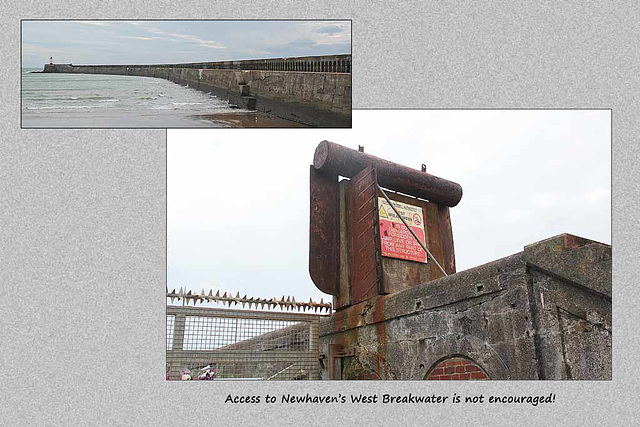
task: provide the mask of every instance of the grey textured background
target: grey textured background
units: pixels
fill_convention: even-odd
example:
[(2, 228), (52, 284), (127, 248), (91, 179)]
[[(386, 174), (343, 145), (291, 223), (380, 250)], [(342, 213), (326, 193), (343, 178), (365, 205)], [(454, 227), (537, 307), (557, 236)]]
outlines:
[[(636, 416), (638, 328), (638, 209), (638, 88), (638, 2), (574, 2), (439, 2), (327, 1), (311, 3), (290, 1), (190, 2), (153, 3), (128, 1), (68, 2), (11, 0), (0, 3), (3, 28), (0, 41), (1, 66), (0, 201), (0, 284), (4, 294), (0, 301), (0, 425), (133, 424), (137, 425), (224, 424), (264, 425), (287, 424), (384, 424), (392, 419), (396, 425), (457, 424), (624, 424)], [(159, 130), (20, 130), (19, 125), (19, 31), (21, 18), (353, 18), (354, 108), (500, 108), (613, 108), (614, 380), (610, 382), (410, 383), (186, 383), (164, 381), (164, 319), (166, 163), (165, 131)], [(422, 406), (222, 405), (225, 394), (303, 393), (344, 394), (362, 391), (405, 393), (557, 393), (557, 403), (552, 406), (463, 406)]]

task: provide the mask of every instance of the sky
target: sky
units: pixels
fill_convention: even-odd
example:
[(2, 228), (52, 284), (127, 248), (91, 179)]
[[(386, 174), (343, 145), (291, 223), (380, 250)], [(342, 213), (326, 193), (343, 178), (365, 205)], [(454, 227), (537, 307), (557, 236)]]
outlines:
[(313, 286), (308, 273), (309, 199), (309, 169), (316, 146), (324, 139), (355, 149), (361, 144), (369, 154), (418, 169), (425, 162), (428, 173), (459, 183), (463, 189), (462, 200), (451, 212), (457, 271), (465, 270), (522, 251), (524, 246), (565, 232), (611, 244), (611, 117), (609, 111), (438, 110), (353, 110), (353, 129), (266, 129), (168, 130), (168, 289), (217, 290), (268, 298), (290, 295), (297, 300), (332, 300)]
[(216, 61), (316, 55), (345, 54), (351, 53), (351, 21), (337, 21), (22, 21), (22, 66), (26, 68), (42, 68), (52, 55), (55, 63), (92, 64), (142, 64)]

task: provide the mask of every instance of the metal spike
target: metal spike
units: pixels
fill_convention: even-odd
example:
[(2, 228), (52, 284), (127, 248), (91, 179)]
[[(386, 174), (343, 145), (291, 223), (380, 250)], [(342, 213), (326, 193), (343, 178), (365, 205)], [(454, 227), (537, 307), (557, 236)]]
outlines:
[(321, 306), (323, 303), (324, 305), (323, 298), (321, 298), (320, 302)]
[(219, 290), (218, 290), (215, 295), (215, 297), (220, 297)]

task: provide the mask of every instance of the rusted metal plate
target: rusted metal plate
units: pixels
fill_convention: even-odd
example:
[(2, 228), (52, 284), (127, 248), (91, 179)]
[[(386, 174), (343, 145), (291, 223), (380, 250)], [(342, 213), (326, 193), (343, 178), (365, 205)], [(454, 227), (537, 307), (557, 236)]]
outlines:
[[(444, 266), (444, 260), (441, 234), (440, 231), (438, 213), (438, 204), (434, 203), (427, 203), (426, 208), (426, 217), (428, 237), (429, 244), (428, 248), (440, 265)], [(431, 269), (433, 280), (444, 276), (440, 270), (436, 267)]]
[(378, 214), (378, 203), (376, 181), (376, 170), (371, 167), (367, 167), (352, 178), (350, 187), (348, 191), (348, 208), (350, 247), (350, 276), (352, 299), (352, 304), (356, 304), (378, 294), (382, 289), (382, 283), (380, 245)]
[(442, 266), (449, 275), (456, 273), (455, 257), (454, 244), (453, 239), (451, 222), (449, 208), (446, 206), (438, 205), (438, 215), (440, 238), (441, 238), (443, 255), (443, 262)]
[(323, 292), (333, 295), (339, 295), (339, 271), (340, 267), (339, 258), (339, 216), (338, 193), (338, 183), (336, 175), (323, 173), (310, 166), (310, 205), (309, 272), (312, 280), (317, 288)]
[(452, 207), (458, 204), (462, 196), (462, 187), (457, 183), (411, 168), (327, 141), (322, 141), (316, 149), (314, 156), (314, 167), (318, 170), (325, 172), (352, 178), (367, 166), (372, 165), (377, 171), (377, 177), (379, 184), (383, 187), (441, 204)]
[(340, 238), (339, 261), (340, 265), (339, 278), (339, 295), (334, 297), (334, 303), (333, 307), (336, 309), (347, 306), (351, 304), (350, 274), (349, 263), (349, 245), (348, 218), (347, 205), (348, 207), (347, 192), (350, 184), (350, 180), (342, 180), (339, 184), (339, 216)]

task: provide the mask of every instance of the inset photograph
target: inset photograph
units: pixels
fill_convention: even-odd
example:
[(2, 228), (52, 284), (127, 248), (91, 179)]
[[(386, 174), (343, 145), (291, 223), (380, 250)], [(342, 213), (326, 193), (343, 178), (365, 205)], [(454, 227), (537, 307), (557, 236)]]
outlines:
[(244, 131), (168, 130), (168, 258), (166, 370), (168, 380), (611, 380), (612, 367), (611, 110), (379, 110), (355, 111), (353, 130)]
[(351, 128), (351, 20), (346, 20), (191, 20), (151, 20), (135, 21), (113, 20), (22, 20), (21, 25), (21, 128)]

